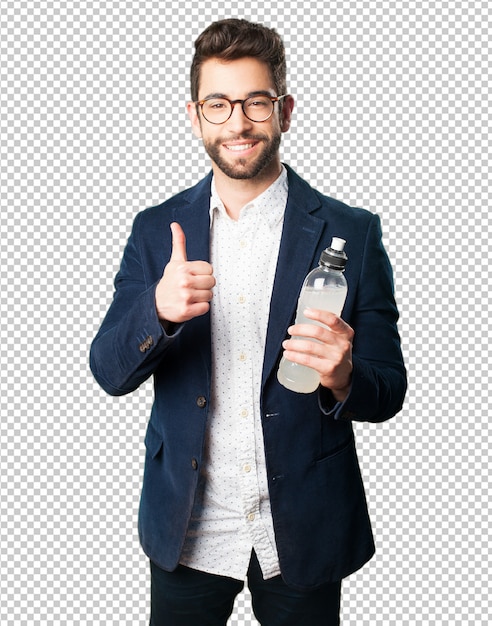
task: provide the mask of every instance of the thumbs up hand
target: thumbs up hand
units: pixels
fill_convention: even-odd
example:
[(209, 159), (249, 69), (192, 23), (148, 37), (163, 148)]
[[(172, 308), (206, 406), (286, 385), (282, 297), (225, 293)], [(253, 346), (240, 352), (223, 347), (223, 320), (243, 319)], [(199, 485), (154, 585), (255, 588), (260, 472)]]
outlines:
[(172, 251), (170, 259), (164, 270), (163, 275), (156, 288), (155, 301), (159, 320), (175, 323), (181, 323), (208, 312), (213, 294), (212, 289), (215, 283), (212, 266), (206, 261), (187, 261), (186, 238), (181, 226), (174, 221), (171, 225), (172, 237)]

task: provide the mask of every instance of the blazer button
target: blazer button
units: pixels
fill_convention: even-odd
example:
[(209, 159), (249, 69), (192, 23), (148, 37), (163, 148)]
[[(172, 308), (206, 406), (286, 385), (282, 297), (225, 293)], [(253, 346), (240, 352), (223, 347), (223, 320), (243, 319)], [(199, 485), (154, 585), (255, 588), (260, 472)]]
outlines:
[(191, 465), (193, 470), (197, 470), (198, 468), (198, 462), (196, 458), (192, 458)]
[(143, 353), (149, 349), (153, 344), (153, 339), (151, 335), (150, 335), (146, 337), (146, 338), (139, 346), (139, 350)]
[(207, 402), (206, 397), (202, 396), (199, 396), (196, 401), (196, 403), (199, 408), (203, 408), (206, 406)]

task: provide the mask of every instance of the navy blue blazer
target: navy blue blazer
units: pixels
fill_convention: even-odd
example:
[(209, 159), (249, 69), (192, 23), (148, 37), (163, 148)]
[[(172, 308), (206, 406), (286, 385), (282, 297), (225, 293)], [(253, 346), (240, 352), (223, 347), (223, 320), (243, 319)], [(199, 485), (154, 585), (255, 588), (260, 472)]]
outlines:
[[(389, 419), (401, 409), (406, 387), (406, 374), (400, 347), (391, 267), (382, 244), (379, 217), (365, 210), (352, 208), (318, 193), (288, 167), (289, 193), (271, 303), (263, 367), (260, 403), (272, 514), (282, 577), (288, 585), (301, 589), (313, 588), (325, 582), (339, 580), (361, 567), (374, 554), (374, 544), (354, 442), (352, 420), (378, 422)], [(188, 260), (209, 260), (209, 211), (211, 174), (199, 183), (158, 206), (137, 214), (115, 282), (114, 299), (91, 347), (90, 364), (95, 378), (106, 392), (115, 396), (130, 393), (153, 374), (155, 397), (145, 438), (146, 459), (139, 515), (139, 535), (144, 552), (159, 566), (170, 571), (178, 565), (203, 459), (211, 380), (211, 343), (209, 314), (192, 319), (166, 334), (156, 314), (153, 294), (171, 254), (171, 221), (179, 221), (186, 235)], [(355, 330), (353, 350), (353, 376), (350, 394), (343, 403), (337, 403), (329, 390), (321, 388), (312, 394), (295, 394), (277, 383), (276, 372), (289, 325), (294, 321), (297, 300), (304, 277), (317, 264), (321, 251), (330, 244), (332, 235), (346, 239), (348, 295), (342, 316)]]

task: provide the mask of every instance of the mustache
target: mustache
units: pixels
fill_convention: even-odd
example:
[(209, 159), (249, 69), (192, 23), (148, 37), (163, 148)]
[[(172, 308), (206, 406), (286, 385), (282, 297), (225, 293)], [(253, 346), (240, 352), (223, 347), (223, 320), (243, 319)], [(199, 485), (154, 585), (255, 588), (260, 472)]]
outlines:
[(247, 133), (236, 136), (229, 136), (226, 138), (221, 139), (217, 139), (215, 143), (220, 144), (231, 142), (244, 141), (261, 141), (269, 139), (267, 136), (260, 134), (255, 134)]

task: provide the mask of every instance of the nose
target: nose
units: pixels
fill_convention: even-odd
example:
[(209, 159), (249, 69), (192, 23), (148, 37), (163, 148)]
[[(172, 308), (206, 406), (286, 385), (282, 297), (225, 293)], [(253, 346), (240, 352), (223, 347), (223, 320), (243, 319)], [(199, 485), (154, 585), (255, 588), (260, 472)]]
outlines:
[(238, 100), (231, 102), (232, 108), (232, 113), (229, 119), (226, 123), (230, 129), (236, 131), (234, 132), (239, 132), (240, 129), (251, 128), (253, 123), (244, 113), (242, 106), (242, 101)]

